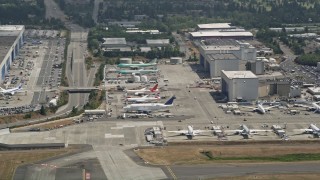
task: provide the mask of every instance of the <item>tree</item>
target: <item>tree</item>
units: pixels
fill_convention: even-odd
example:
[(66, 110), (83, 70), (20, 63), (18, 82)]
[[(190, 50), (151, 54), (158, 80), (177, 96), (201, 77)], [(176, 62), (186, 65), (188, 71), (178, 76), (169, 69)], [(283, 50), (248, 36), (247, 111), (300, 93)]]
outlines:
[(42, 105), (39, 113), (42, 115), (46, 115), (46, 110), (44, 106)]

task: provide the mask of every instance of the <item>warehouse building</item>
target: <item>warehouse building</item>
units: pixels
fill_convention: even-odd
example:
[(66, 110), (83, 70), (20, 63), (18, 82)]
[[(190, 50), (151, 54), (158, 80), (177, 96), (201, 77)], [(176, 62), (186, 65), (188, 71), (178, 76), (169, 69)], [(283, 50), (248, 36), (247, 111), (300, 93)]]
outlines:
[(252, 40), (253, 38), (253, 34), (250, 32), (240, 30), (242, 31), (205, 31), (191, 32), (190, 34), (192, 39), (195, 40), (199, 40), (216, 39), (228, 39), (247, 40)]
[(253, 35), (251, 32), (244, 30), (246, 29), (235, 27), (237, 26), (231, 26), (231, 24), (229, 23), (213, 23), (209, 24), (198, 24), (195, 32), (190, 32), (190, 38), (194, 40), (199, 40), (218, 39), (229, 39), (246, 40), (253, 39)]
[(258, 93), (259, 81), (257, 76), (255, 75), (250, 71), (226, 71), (222, 70), (221, 75), (221, 79), (222, 93), (226, 95), (228, 97), (228, 101), (245, 100), (256, 100), (258, 97)]
[(170, 44), (170, 43), (169, 39), (147, 39), (146, 42), (148, 47), (162, 47), (169, 46)]
[(216, 30), (214, 31), (224, 30), (228, 30), (237, 28), (235, 26), (231, 26), (231, 23), (211, 23), (209, 24), (198, 24), (197, 26), (197, 30), (200, 31), (211, 31)]
[(213, 40), (200, 41), (198, 44), (200, 55), (200, 63), (204, 68), (206, 72), (210, 72), (211, 78), (215, 77), (220, 76), (222, 70), (238, 71), (239, 70), (246, 70), (246, 62), (252, 62), (256, 61), (256, 48), (247, 43), (242, 43), (238, 41), (230, 39), (226, 40), (216, 39), (211, 39)]
[(122, 51), (120, 52), (128, 51), (132, 51), (130, 46), (128, 46), (125, 38), (103, 38), (104, 41), (102, 45), (104, 51)]
[(9, 69), (10, 69), (10, 66), (19, 52), (19, 50), (23, 45), (24, 40), (23, 35), (25, 28), (23, 25), (1, 25), (0, 28), (0, 67), (1, 71), (0, 76), (0, 81), (2, 82), (7, 74)]

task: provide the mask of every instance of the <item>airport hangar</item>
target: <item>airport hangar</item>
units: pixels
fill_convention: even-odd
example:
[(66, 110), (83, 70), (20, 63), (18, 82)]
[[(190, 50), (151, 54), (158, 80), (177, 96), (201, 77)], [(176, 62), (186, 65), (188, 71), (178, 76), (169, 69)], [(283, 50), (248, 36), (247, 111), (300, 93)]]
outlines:
[(1, 25), (0, 28), (0, 72), (1, 70), (0, 77), (0, 81), (2, 82), (7, 74), (10, 68), (10, 66), (18, 54), (20, 49), (23, 45), (24, 40), (23, 35), (23, 34), (25, 30), (25, 26), (21, 25)]
[(221, 70), (236, 71), (242, 70), (246, 70), (245, 66), (247, 62), (256, 62), (256, 48), (248, 43), (244, 43), (231, 39), (212, 39), (210, 40), (203, 40), (196, 43), (200, 52), (200, 63), (204, 68), (205, 71), (210, 73), (211, 78), (216, 77), (221, 77)]
[(259, 80), (257, 76), (250, 71), (228, 71), (222, 70), (221, 73), (221, 92), (227, 96), (229, 101), (234, 101), (239, 99), (252, 100), (256, 100), (258, 97)]

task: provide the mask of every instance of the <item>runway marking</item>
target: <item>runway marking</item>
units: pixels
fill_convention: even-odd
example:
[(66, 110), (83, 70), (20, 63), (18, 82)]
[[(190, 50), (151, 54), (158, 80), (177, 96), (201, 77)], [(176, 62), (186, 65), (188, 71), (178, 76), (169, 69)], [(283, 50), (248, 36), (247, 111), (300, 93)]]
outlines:
[(172, 169), (168, 166), (166, 166), (167, 169), (173, 178), (174, 179), (176, 180), (177, 178), (175, 174), (173, 173)]
[(105, 138), (124, 138), (124, 135), (114, 135), (107, 133), (105, 134)]

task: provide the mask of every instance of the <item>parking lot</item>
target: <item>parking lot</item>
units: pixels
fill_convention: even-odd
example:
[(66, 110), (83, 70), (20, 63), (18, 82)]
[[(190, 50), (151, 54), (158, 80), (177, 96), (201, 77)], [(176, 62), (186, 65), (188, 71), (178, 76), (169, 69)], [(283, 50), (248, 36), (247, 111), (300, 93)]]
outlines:
[[(27, 109), (34, 110), (39, 108), (39, 104), (45, 104), (55, 97), (59, 94), (59, 88), (61, 81), (62, 68), (61, 64), (63, 61), (64, 53), (65, 39), (60, 37), (60, 32), (53, 30), (26, 30), (24, 36), (24, 45), (20, 50), (18, 55), (11, 65), (10, 70), (6, 76), (5, 80), (2, 85), (5, 89), (14, 88), (22, 84), (22, 89), (17, 91), (13, 96), (7, 95), (2, 96), (0, 100), (0, 104), (3, 108), (1, 110), (4, 114), (11, 109), (7, 114), (12, 113), (12, 108)], [(32, 108), (21, 108), (23, 107), (34, 107)]]

